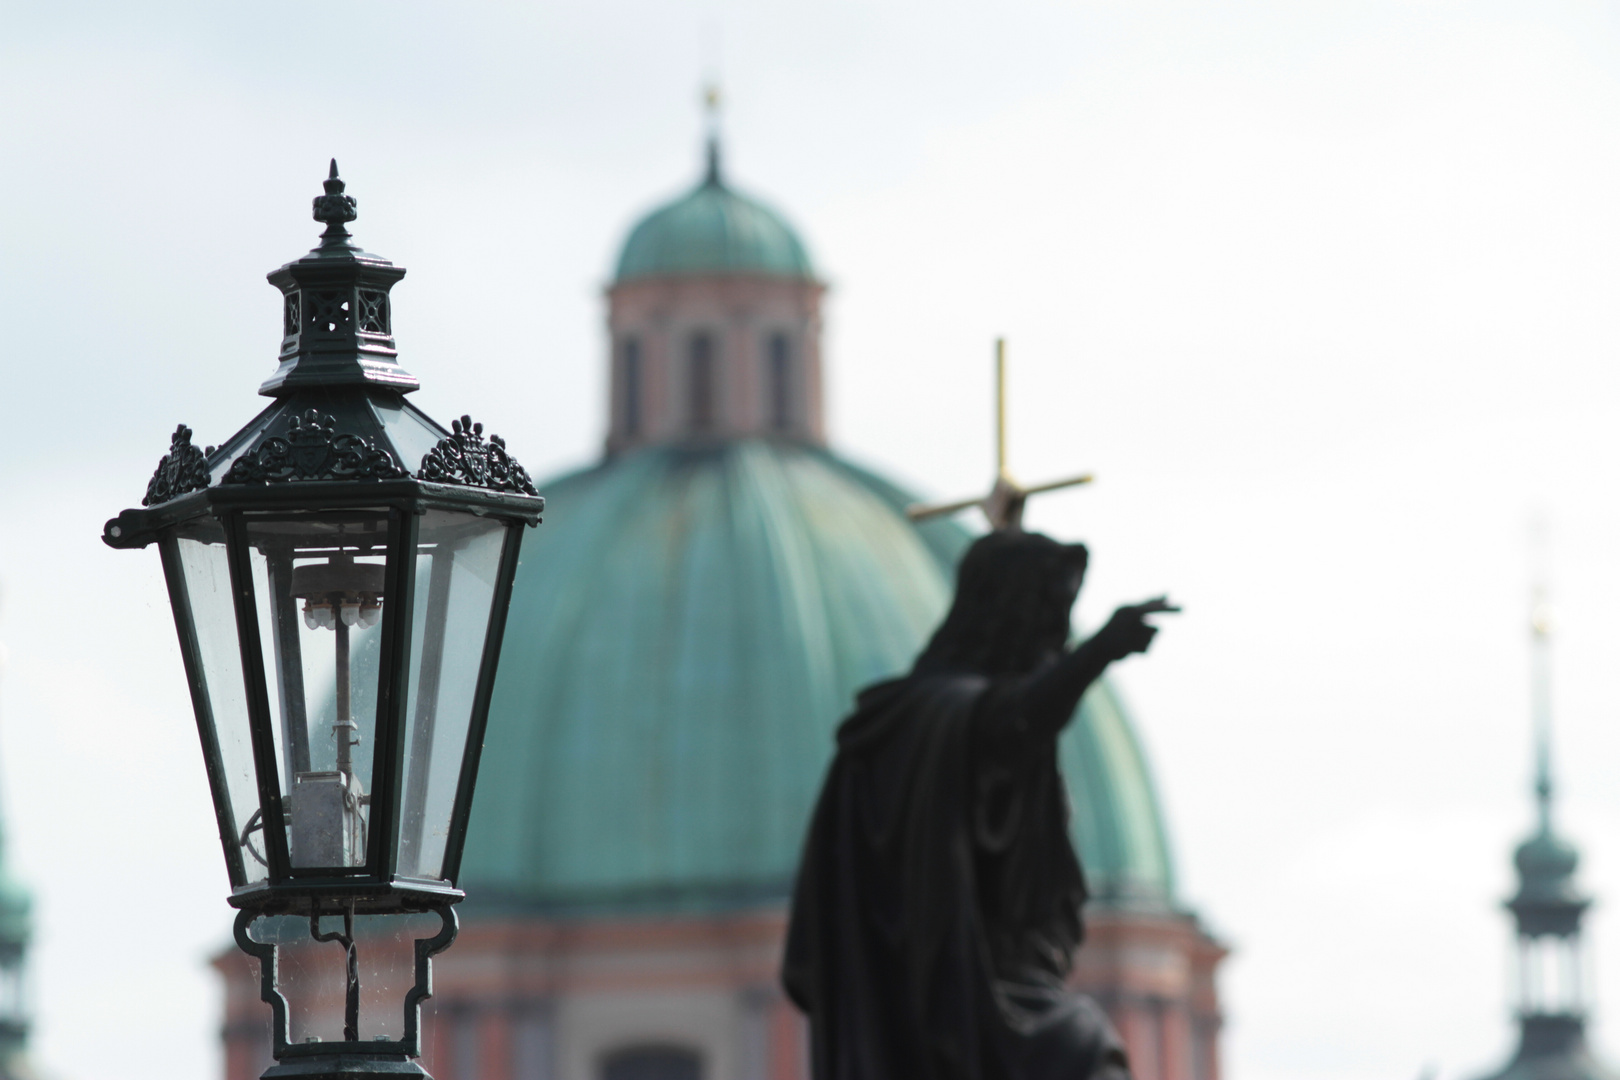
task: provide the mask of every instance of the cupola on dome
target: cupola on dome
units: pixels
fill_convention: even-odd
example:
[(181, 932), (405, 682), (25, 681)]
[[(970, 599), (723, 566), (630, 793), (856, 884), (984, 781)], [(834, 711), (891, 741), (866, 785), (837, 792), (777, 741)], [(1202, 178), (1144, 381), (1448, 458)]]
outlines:
[(642, 218), (632, 229), (619, 257), (615, 274), (616, 283), (645, 278), (722, 275), (753, 275), (813, 281), (815, 276), (806, 248), (792, 227), (777, 212), (729, 187), (722, 178), (718, 142), (711, 138), (708, 148), (708, 170), (702, 182), (687, 194)]

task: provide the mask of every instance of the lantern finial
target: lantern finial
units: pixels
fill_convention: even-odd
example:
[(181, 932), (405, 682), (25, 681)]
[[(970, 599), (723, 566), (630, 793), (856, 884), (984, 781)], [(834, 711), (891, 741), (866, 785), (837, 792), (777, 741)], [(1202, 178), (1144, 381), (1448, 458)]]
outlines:
[(345, 225), (357, 218), (356, 198), (347, 194), (334, 157), (323, 185), (324, 193), (312, 199), (313, 218), (328, 225), (318, 245), (309, 253), (269, 274), (269, 281), (283, 293), (283, 335), (278, 369), (259, 389), (265, 396), (282, 397), (316, 386), (361, 385), (403, 394), (416, 389), (419, 382), (399, 365), (392, 331), (390, 290), (406, 270), (355, 246)]
[(325, 193), (313, 199), (313, 218), (329, 225), (322, 237), (325, 246), (346, 240), (350, 235), (343, 225), (357, 218), (357, 203), (355, 197), (344, 194), (346, 184), (339, 176), (337, 163), (334, 157), (330, 163), (329, 176), (323, 183)]

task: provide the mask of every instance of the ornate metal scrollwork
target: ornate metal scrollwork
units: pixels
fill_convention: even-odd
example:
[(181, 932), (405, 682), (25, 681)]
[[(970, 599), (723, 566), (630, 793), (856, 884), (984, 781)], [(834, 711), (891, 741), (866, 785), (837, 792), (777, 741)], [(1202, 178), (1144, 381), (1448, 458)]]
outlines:
[[(359, 1042), (358, 1007), (359, 984), (351, 913), (346, 919), (343, 934), (321, 934), (318, 919), (324, 914), (317, 902), (309, 911), (311, 936), (317, 941), (339, 941), (347, 949), (348, 971), (345, 1016), (345, 1042), (331, 1047), (334, 1053), (403, 1053), (413, 1058), (421, 1055), (420, 1004), (433, 996), (432, 958), (450, 947), (459, 933), (459, 920), (449, 903), (433, 904), (427, 910), (440, 916), (442, 926), (433, 937), (414, 939), (414, 982), (403, 999), (403, 1037), (397, 1041)], [(239, 911), (234, 924), (234, 940), (243, 951), (260, 962), (260, 999), (272, 1007), (272, 1054), (279, 1060), (287, 1053), (290, 1043), (289, 1002), (279, 987), (279, 948), (276, 943), (256, 941), (249, 932), (252, 924), (266, 913), (250, 908)]]
[(358, 291), (359, 317), (359, 329), (365, 333), (390, 334), (390, 325), (387, 292), (363, 289)]
[(474, 486), (529, 495), (539, 495), (526, 471), (508, 452), (503, 439), (493, 433), (485, 442), (482, 424), (476, 424), (465, 415), (452, 423), (452, 436), (442, 440), (423, 459), (417, 477), (423, 481)]
[(269, 438), (255, 450), (237, 459), (223, 479), (223, 483), (262, 483), (310, 480), (382, 480), (407, 478), (409, 474), (388, 451), (360, 436), (336, 432), (334, 418), (313, 409), (291, 419), (286, 436)]
[(348, 290), (333, 289), (329, 290), (310, 290), (309, 303), (310, 320), (317, 332), (345, 332), (352, 319), (352, 307)]
[(142, 504), (146, 506), (156, 505), (192, 491), (207, 488), (210, 479), (206, 458), (215, 448), (211, 446), (203, 451), (191, 443), (192, 430), (180, 423), (172, 436), (169, 452), (162, 457), (148, 485)]

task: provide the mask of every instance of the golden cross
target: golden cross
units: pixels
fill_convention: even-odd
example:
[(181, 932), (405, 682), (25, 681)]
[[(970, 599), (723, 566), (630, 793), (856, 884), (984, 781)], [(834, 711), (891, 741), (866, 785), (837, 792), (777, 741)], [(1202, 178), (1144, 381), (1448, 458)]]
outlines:
[(907, 515), (914, 523), (974, 507), (981, 509), (993, 529), (999, 531), (1022, 531), (1022, 515), (1027, 498), (1032, 495), (1088, 483), (1094, 479), (1090, 473), (1026, 487), (1013, 478), (1007, 466), (1006, 443), (1006, 360), (1005, 339), (997, 338), (995, 347), (996, 396), (995, 403), (996, 479), (988, 495), (941, 504), (913, 504), (906, 509)]

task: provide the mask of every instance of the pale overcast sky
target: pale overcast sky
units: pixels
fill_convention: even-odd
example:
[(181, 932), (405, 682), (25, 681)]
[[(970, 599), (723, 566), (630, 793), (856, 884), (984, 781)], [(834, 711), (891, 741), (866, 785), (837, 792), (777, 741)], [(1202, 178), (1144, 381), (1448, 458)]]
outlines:
[(602, 436), (603, 283), (632, 218), (697, 177), (702, 79), (723, 80), (728, 173), (791, 216), (833, 288), (828, 315), (831, 427), (840, 450), (932, 495), (974, 492), (989, 480), (989, 343), (1011, 340), (1013, 467), (1029, 480), (1093, 468), (1098, 485), (1041, 501), (1032, 523), (1094, 546), (1084, 618), (1166, 588), (1188, 609), (1122, 676), (1161, 784), (1186, 899), (1235, 950), (1222, 979), (1231, 1080), (1365, 1080), (1483, 1072), (1508, 1050), (1508, 852), (1528, 827), (1527, 521), (1539, 511), (1551, 528), (1560, 819), (1586, 853), (1600, 1046), (1620, 1059), (1620, 426), (1620, 3), (1526, 0), (1328, 3), (529, 3), (0, 3), (0, 507), (1, 768), (10, 855), (39, 898), (37, 1058), (63, 1080), (218, 1075), (219, 993), (205, 960), (228, 941), (226, 886), (156, 556), (104, 550), (101, 521), (137, 500), (177, 421), (215, 442), (250, 418), (279, 343), (277, 295), (262, 274), (313, 246), (309, 201), (334, 153), (359, 202), (358, 241), (410, 269), (394, 296), (402, 362), (425, 382), (417, 402), (441, 419), (471, 410), (540, 475), (592, 459)]

